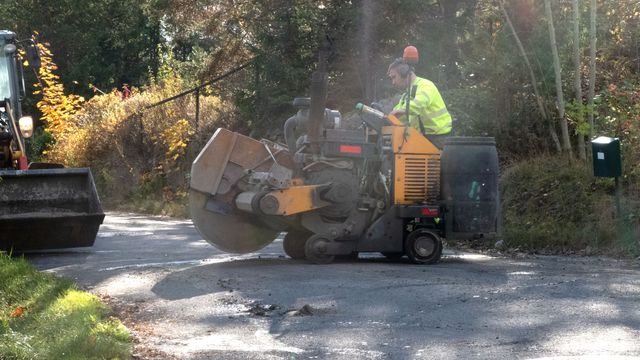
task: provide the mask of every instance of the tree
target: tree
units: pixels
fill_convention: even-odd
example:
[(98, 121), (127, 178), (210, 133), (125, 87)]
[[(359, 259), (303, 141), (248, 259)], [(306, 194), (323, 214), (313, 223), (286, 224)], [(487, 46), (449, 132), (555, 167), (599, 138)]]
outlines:
[(65, 94), (64, 87), (60, 81), (60, 77), (53, 72), (58, 69), (53, 59), (53, 55), (45, 44), (39, 42), (38, 46), (41, 59), (41, 65), (38, 71), (41, 82), (37, 85), (37, 89), (33, 94), (42, 96), (41, 100), (36, 104), (42, 115), (41, 119), (46, 122), (45, 130), (52, 135), (55, 141), (59, 141), (66, 135), (74, 131), (73, 125), (69, 123), (69, 119), (82, 110), (82, 106), (85, 101), (83, 97), (72, 94), (69, 95)]
[(98, 0), (94, 1), (64, 0), (54, 2), (41, 0), (29, 1), (19, 1), (15, 0), (4, 4), (1, 27), (14, 30), (23, 37), (28, 37), (34, 31), (38, 31), (40, 40), (48, 43), (59, 67), (60, 77), (66, 88), (80, 94), (87, 95), (92, 94), (88, 84), (94, 84), (100, 88), (107, 89), (121, 86), (124, 82), (136, 85), (145, 83), (149, 70), (157, 69), (158, 60), (157, 47), (161, 41), (159, 17), (150, 11), (156, 1), (152, 0), (139, 1), (135, 0)]
[(588, 106), (589, 132), (589, 139), (593, 139), (594, 119), (594, 107), (595, 91), (596, 69), (596, 24), (597, 4), (597, 0), (591, 0), (590, 11), (590, 27), (589, 36), (590, 40), (589, 73)]
[(568, 124), (565, 115), (565, 106), (562, 85), (562, 73), (558, 53), (555, 30), (552, 13), (550, 2), (550, 0), (544, 0), (547, 21), (549, 29), (550, 44), (553, 56), (557, 102), (561, 128), (563, 151), (570, 155), (571, 155), (571, 143), (568, 130)]
[[(573, 30), (574, 40), (574, 51), (573, 55), (574, 63), (574, 81), (575, 97), (574, 104), (576, 105), (577, 123), (582, 125), (583, 119), (583, 112), (581, 72), (580, 40), (580, 11), (579, 0), (572, 0), (573, 15), (574, 17), (573, 22), (574, 26)], [(586, 153), (584, 135), (577, 131), (577, 139), (578, 155), (581, 160), (586, 160)]]
[[(544, 105), (542, 96), (538, 88), (538, 81), (532, 67), (526, 52), (504, 5), (504, 0), (500, 0), (500, 6), (508, 25), (514, 37), (515, 41), (528, 69), (530, 80), (533, 87), (536, 102), (539, 111), (545, 121), (550, 121), (549, 117)], [(561, 152), (561, 146), (556, 132), (551, 122), (549, 125), (549, 131), (558, 152)]]

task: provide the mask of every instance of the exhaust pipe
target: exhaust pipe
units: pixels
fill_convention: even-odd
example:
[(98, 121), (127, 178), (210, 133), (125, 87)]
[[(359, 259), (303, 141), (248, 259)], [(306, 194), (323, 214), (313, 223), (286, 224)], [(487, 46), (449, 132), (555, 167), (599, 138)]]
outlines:
[(327, 44), (324, 44), (319, 53), (319, 60), (317, 69), (313, 72), (312, 76), (310, 94), (311, 99), (309, 116), (310, 120), (308, 126), (308, 135), (311, 146), (311, 151), (314, 155), (319, 153), (319, 148), (317, 145), (320, 140), (324, 118), (325, 109), (326, 105), (328, 77), (327, 73), (328, 53), (329, 50)]

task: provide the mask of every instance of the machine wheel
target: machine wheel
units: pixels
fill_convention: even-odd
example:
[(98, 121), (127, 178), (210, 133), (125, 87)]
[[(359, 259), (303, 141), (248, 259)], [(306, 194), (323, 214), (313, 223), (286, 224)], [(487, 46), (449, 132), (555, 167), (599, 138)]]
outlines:
[(288, 232), (283, 239), (283, 247), (285, 254), (293, 259), (297, 260), (301, 260), (305, 258), (305, 243), (310, 234), (300, 231), (293, 230)]
[(401, 259), (404, 255), (404, 253), (400, 252), (381, 252), (382, 255), (386, 258), (390, 260), (396, 261)]
[(320, 234), (315, 234), (310, 237), (306, 240), (305, 247), (305, 255), (306, 259), (316, 264), (327, 264), (333, 262), (335, 256), (327, 254), (328, 248), (331, 241), (327, 236)]
[(418, 229), (410, 233), (405, 240), (404, 246), (406, 254), (413, 263), (420, 264), (434, 264), (439, 260), (442, 254), (442, 241), (438, 235), (431, 231), (424, 229)]

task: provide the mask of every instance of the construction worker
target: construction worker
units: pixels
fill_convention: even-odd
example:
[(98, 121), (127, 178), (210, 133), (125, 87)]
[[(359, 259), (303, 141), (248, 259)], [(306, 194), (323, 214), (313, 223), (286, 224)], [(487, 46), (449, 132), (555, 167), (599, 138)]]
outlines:
[(413, 67), (406, 62), (402, 58), (398, 58), (388, 67), (388, 75), (394, 87), (405, 91), (400, 100), (391, 113), (406, 122), (407, 96), (407, 89), (411, 89), (410, 93), (411, 97), (409, 103), (409, 125), (417, 129), (431, 141), (436, 146), (442, 150), (445, 138), (451, 135), (452, 127), (452, 118), (448, 111), (444, 102), (435, 84), (429, 80), (416, 76)]

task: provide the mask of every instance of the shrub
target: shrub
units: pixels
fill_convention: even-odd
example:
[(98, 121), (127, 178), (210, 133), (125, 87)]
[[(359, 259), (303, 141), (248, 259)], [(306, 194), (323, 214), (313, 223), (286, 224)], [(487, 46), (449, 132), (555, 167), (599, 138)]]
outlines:
[(110, 206), (120, 206), (125, 200), (155, 202), (155, 206), (145, 205), (146, 209), (158, 213), (168, 212), (164, 208), (171, 209), (166, 215), (182, 213), (164, 203), (174, 201), (186, 204), (188, 178), (191, 162), (218, 126), (232, 126), (233, 107), (227, 102), (207, 91), (201, 91), (199, 122), (195, 123), (195, 100), (193, 96), (185, 96), (158, 106), (150, 107), (154, 103), (184, 91), (185, 87), (180, 77), (173, 75), (168, 78), (144, 88), (134, 88), (131, 96), (125, 100), (116, 92), (94, 97), (85, 103), (84, 109), (68, 119), (69, 127), (75, 130), (58, 139), (48, 152), (49, 160), (73, 167), (91, 167), (102, 199)]
[(503, 175), (501, 187), (503, 204), (504, 224), (504, 236), (509, 246), (532, 250), (546, 250), (554, 252), (577, 251), (589, 247), (595, 252), (611, 254), (634, 254), (638, 252), (638, 243), (634, 240), (638, 235), (638, 216), (640, 208), (628, 200), (621, 201), (622, 214), (616, 215), (615, 196), (615, 188), (611, 179), (593, 178), (590, 167), (581, 162), (567, 160), (560, 157), (542, 157), (521, 162), (506, 170)]

